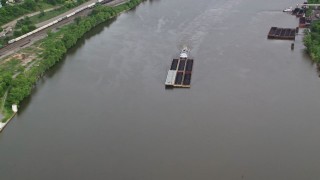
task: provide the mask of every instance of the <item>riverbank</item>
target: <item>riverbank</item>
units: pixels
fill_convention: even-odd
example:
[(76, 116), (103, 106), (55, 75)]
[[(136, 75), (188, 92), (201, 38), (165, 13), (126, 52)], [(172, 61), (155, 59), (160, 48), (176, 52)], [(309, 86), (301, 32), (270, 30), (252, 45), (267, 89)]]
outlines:
[[(306, 46), (306, 50), (309, 55), (314, 62), (317, 63), (317, 64), (319, 68), (320, 58), (320, 21), (318, 20), (314, 20), (316, 21), (312, 21), (310, 29), (310, 31), (305, 31), (304, 44)], [(313, 4), (319, 4), (320, 2), (320, 0), (308, 0), (308, 3)], [(314, 7), (310, 6), (308, 10), (308, 11), (310, 14), (310, 16), (315, 16), (315, 15), (311, 13), (316, 13), (312, 10), (309, 10)]]
[[(65, 53), (78, 42), (76, 41), (81, 38), (86, 33), (101, 23), (106, 21), (116, 16), (125, 11), (132, 9), (142, 2), (142, 0), (131, 0), (127, 2), (114, 7), (109, 7), (99, 6), (95, 7), (91, 14), (88, 16), (83, 18), (79, 18), (73, 23), (62, 28), (57, 32), (48, 32), (48, 37), (39, 41), (33, 45), (21, 51), (16, 54), (1, 61), (0, 66), (0, 72), (14, 76), (8, 83), (1, 84), (0, 88), (7, 90), (9, 89), (4, 107), (4, 111), (9, 114), (9, 117), (14, 114), (10, 108), (12, 104), (18, 104), (25, 98), (30, 95), (32, 88), (41, 76), (49, 69), (62, 59)], [(4, 118), (1, 122), (7, 122), (8, 118)]]
[(16, 113), (13, 113), (7, 120), (6, 122), (0, 122), (0, 134), (4, 129), (10, 122), (12, 120)]
[[(69, 12), (75, 11), (77, 7), (78, 8), (85, 7), (90, 4), (94, 2), (96, 2), (96, 0), (80, 0), (82, 1), (64, 3), (56, 5), (52, 8), (35, 12), (21, 16), (17, 19), (11, 21), (1, 26), (4, 30), (3, 29), (2, 34), (0, 31), (0, 47), (3, 47), (8, 45), (8, 41), (15, 38), (27, 33), (31, 31), (37, 27), (42, 26), (56, 20), (61, 17), (61, 15), (65, 14), (65, 15)], [(25, 27), (22, 29), (23, 25)], [(3, 18), (6, 19), (6, 17)], [(11, 13), (6, 13), (9, 14)]]
[[(320, 98), (319, 94), (320, 84), (314, 67), (305, 53), (301, 35), (297, 36), (294, 52), (289, 49), (292, 41), (274, 40), (267, 40), (267, 30), (272, 26), (297, 27), (297, 19), (292, 16), (278, 11), (290, 4), (295, 5), (289, 0), (280, 1), (276, 0), (200, 0), (153, 0), (141, 3), (137, 8), (101, 24), (88, 33), (67, 53), (63, 59), (46, 73), (38, 82), (30, 97), (21, 103), (19, 112), (0, 136), (1, 171), (0, 178), (5, 180), (34, 179), (58, 180), (71, 179), (81, 180), (94, 179), (109, 179), (113, 180), (130, 179), (148, 180), (153, 178), (173, 180), (216, 179), (222, 180), (241, 179), (276, 180), (291, 179), (289, 180), (314, 179), (320, 176), (317, 157), (320, 150), (319, 137)], [(192, 56), (196, 58), (191, 89), (166, 90), (163, 86), (172, 57), (176, 57), (179, 43), (192, 42)], [(30, 161), (35, 162), (30, 167)]]

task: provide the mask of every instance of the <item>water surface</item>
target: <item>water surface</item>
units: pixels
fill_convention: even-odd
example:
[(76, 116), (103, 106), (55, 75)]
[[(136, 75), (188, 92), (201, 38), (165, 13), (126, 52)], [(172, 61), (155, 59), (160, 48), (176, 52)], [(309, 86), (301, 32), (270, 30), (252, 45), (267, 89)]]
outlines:
[[(31, 97), (24, 102), (18, 114), (0, 136), (0, 180), (22, 179), (26, 180), (41, 179), (54, 180), (58, 179), (133, 180), (215, 180), (247, 179), (258, 180), (295, 180), (320, 179), (320, 158), (319, 154), (320, 118), (320, 82), (315, 69), (304, 51), (300, 36), (296, 39), (294, 52), (290, 50), (291, 41), (266, 40), (266, 36), (271, 26), (296, 28), (298, 21), (295, 17), (282, 13), (282, 9), (297, 4), (292, 0), (192, 0), (153, 0), (142, 4), (134, 10), (120, 16), (114, 21), (103, 24), (88, 34), (66, 55), (65, 59), (50, 71), (38, 84)], [(192, 47), (192, 55), (195, 60), (191, 89), (164, 90), (164, 83), (171, 59), (177, 55), (179, 49), (184, 43)]]

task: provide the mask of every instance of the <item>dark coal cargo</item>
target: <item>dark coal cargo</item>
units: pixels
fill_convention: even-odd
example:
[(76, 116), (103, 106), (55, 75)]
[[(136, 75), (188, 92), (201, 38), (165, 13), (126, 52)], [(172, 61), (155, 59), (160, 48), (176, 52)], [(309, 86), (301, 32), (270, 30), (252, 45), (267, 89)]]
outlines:
[(193, 65), (193, 59), (190, 59), (189, 56), (190, 50), (186, 47), (184, 47), (181, 51), (178, 59), (173, 59), (171, 65), (170, 69), (168, 72), (167, 77), (165, 83), (165, 87), (168, 88), (190, 88), (191, 86), (191, 80)]

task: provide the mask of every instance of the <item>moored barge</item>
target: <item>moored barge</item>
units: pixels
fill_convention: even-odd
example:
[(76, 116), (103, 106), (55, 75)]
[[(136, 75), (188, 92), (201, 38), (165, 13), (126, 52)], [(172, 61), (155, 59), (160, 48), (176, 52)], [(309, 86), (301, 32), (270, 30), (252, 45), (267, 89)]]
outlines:
[(268, 39), (272, 39), (289, 40), (295, 40), (296, 33), (296, 29), (286, 28), (271, 27), (271, 28), (268, 34)]
[(299, 28), (309, 28), (311, 24), (312, 19), (307, 17), (300, 17), (299, 20)]

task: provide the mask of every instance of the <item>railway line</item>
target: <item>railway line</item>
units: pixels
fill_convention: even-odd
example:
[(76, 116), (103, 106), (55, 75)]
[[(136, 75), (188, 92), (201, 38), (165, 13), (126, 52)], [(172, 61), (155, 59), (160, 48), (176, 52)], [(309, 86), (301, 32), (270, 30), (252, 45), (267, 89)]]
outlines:
[(9, 55), (14, 53), (21, 49), (31, 45), (36, 41), (37, 41), (47, 36), (48, 29), (49, 30), (57, 30), (58, 28), (70, 23), (74, 21), (75, 18), (83, 16), (87, 16), (92, 10), (92, 7), (96, 5), (98, 3), (100, 3), (104, 5), (115, 6), (126, 1), (127, 0), (100, 0), (95, 3), (93, 3), (85, 7), (80, 8), (71, 13), (67, 15), (63, 18), (59, 18), (59, 20), (56, 20), (35, 30), (24, 35), (16, 38), (9, 41), (8, 45), (0, 49), (0, 58), (2, 58)]
[(92, 11), (90, 10), (86, 10), (80, 13), (75, 16), (63, 20), (51, 26), (46, 28), (20, 40), (14, 42), (0, 49), (0, 57), (6, 56), (11, 54), (34, 43), (34, 42), (39, 40), (47, 36), (48, 29), (49, 30), (55, 30), (60, 27), (70, 23), (73, 22), (76, 17), (84, 16), (89, 14)]

